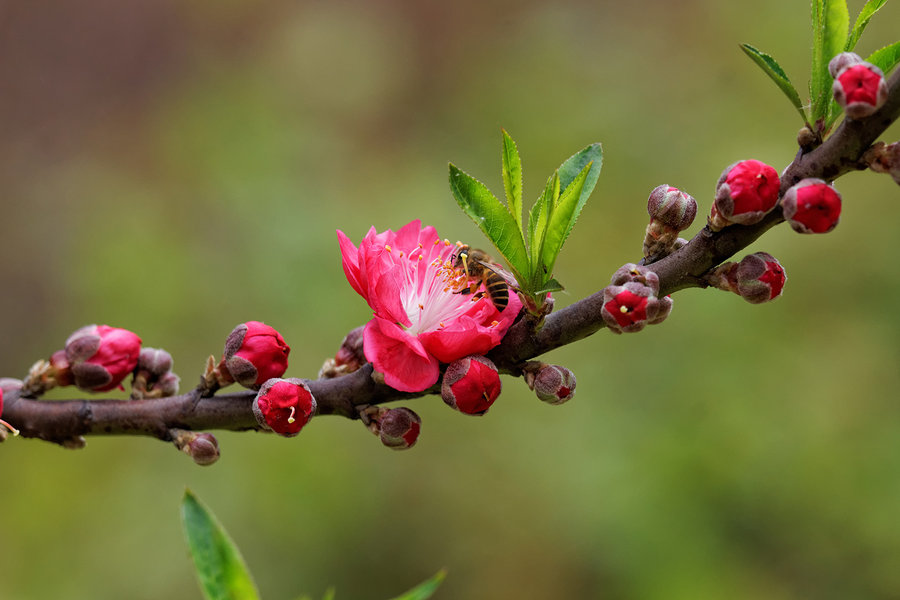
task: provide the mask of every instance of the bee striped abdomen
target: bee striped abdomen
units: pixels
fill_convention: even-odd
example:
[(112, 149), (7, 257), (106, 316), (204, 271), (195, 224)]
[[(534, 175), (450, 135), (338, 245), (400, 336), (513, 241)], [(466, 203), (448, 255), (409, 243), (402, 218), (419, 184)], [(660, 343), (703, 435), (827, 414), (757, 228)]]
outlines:
[(508, 306), (509, 300), (509, 290), (508, 285), (504, 278), (495, 273), (489, 273), (484, 277), (484, 282), (487, 294), (498, 311), (502, 311)]

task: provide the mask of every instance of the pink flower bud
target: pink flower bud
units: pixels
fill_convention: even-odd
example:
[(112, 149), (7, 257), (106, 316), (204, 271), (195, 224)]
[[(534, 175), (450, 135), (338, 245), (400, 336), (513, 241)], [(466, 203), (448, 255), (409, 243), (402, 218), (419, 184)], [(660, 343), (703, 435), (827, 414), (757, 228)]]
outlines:
[(103, 392), (117, 388), (122, 389), (121, 382), (134, 371), (140, 354), (141, 340), (137, 335), (127, 330), (103, 325), (90, 325), (77, 330), (68, 339), (65, 346), (65, 360), (75, 385), (84, 391)]
[(762, 220), (774, 207), (777, 201), (780, 185), (779, 177), (774, 168), (760, 161), (751, 159), (738, 162), (726, 168), (718, 181), (714, 204), (709, 223), (712, 229), (718, 230), (730, 224), (752, 225)]
[(781, 295), (786, 279), (785, 271), (777, 260), (769, 254), (764, 252), (758, 252), (753, 254), (745, 256), (734, 269), (734, 291), (748, 302), (755, 304), (771, 301)]
[(421, 418), (413, 411), (404, 407), (387, 409), (378, 418), (379, 437), (384, 445), (396, 450), (407, 449), (415, 445), (420, 432)]
[(660, 306), (660, 302), (650, 287), (635, 281), (626, 283), (620, 286), (612, 285), (604, 289), (604, 303), (601, 314), (609, 329), (616, 334), (641, 331), (650, 321), (656, 319)]
[(576, 379), (573, 373), (567, 368), (556, 365), (545, 365), (536, 373), (533, 383), (534, 390), (539, 399), (553, 405), (563, 404), (575, 396)]
[(651, 221), (657, 221), (677, 232), (683, 231), (689, 227), (695, 218), (697, 210), (697, 204), (694, 198), (674, 187), (662, 185), (654, 189), (649, 196), (647, 208)]
[[(843, 108), (846, 115), (852, 119), (860, 119), (869, 116), (875, 112), (887, 101), (888, 89), (882, 70), (876, 66), (866, 62), (861, 61), (856, 63), (847, 64), (840, 69), (835, 77), (832, 89), (835, 101)], [(843, 55), (838, 55), (832, 62), (838, 61)]]
[(644, 266), (637, 265), (633, 263), (627, 263), (615, 271), (611, 279), (611, 284), (615, 286), (620, 286), (630, 282), (635, 282), (648, 286), (655, 296), (659, 291), (659, 278), (657, 274)]
[(295, 378), (281, 379), (273, 378), (266, 381), (259, 390), (256, 398), (253, 403), (252, 408), (257, 421), (262, 428), (273, 431), (283, 436), (290, 437), (297, 435), (316, 411), (316, 402), (305, 380)]
[(261, 322), (251, 321), (237, 326), (226, 339), (223, 361), (226, 369), (233, 379), (243, 386), (256, 390), (269, 379), (281, 377), (287, 370), (290, 349), (282, 337), (275, 329)]
[(454, 361), (449, 365), (444, 373), (441, 390), (442, 398), (449, 406), (466, 414), (475, 415), (483, 415), (490, 407), (499, 395), (502, 387), (497, 368), (491, 360), (483, 356), (477, 355), (472, 355)]
[(807, 178), (799, 182), (787, 191), (782, 200), (782, 209), (784, 217), (795, 231), (802, 233), (828, 233), (838, 224), (841, 211), (841, 196), (834, 188), (821, 179)]
[(836, 78), (844, 69), (864, 62), (860, 56), (851, 52), (844, 52), (837, 55), (829, 61), (828, 69), (832, 78)]

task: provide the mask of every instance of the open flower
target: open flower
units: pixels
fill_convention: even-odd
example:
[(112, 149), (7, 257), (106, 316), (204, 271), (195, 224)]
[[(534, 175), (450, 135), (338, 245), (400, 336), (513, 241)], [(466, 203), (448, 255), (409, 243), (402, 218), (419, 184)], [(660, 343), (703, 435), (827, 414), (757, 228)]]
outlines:
[(364, 329), (364, 354), (378, 371), (384, 374), (386, 384), (400, 391), (421, 392), (436, 383), (440, 374), (439, 365), (473, 354), (484, 354), (499, 343), (523, 306), (515, 293), (511, 294), (508, 306), (500, 313), (487, 296), (455, 293), (460, 289), (459, 272), (451, 268), (456, 245), (440, 239), (433, 227), (423, 227), (416, 219), (396, 232), (389, 230), (377, 234), (373, 226), (357, 248), (343, 232), (337, 231), (345, 273), (350, 284), (368, 303), (375, 313)]

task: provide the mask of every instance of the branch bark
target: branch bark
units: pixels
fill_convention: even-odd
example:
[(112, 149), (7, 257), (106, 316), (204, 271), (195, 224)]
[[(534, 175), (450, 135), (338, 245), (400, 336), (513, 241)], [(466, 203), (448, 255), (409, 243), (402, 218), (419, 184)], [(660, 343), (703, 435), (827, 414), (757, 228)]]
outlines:
[[(42, 401), (19, 397), (17, 392), (10, 392), (4, 399), (3, 418), (19, 429), (22, 435), (74, 447), (82, 444), (81, 435), (144, 435), (171, 442), (174, 429), (200, 431), (213, 429), (234, 430), (259, 429), (250, 408), (256, 392), (246, 391), (204, 398), (194, 390), (182, 395), (159, 399)], [(781, 194), (800, 180), (811, 177), (833, 180), (851, 171), (866, 168), (861, 159), (863, 154), (900, 115), (900, 68), (888, 79), (889, 99), (881, 109), (870, 117), (859, 120), (845, 119), (833, 135), (811, 152), (799, 154), (781, 175)], [(527, 320), (522, 319), (511, 327), (501, 344), (488, 354), (502, 372), (519, 376), (523, 362), (559, 347), (586, 338), (605, 326), (601, 314), (603, 295), (602, 290), (548, 316), (540, 330), (535, 331)], [(763, 220), (754, 226), (730, 226), (716, 233), (705, 227), (687, 244), (672, 254), (651, 264), (660, 279), (660, 295), (666, 295), (691, 287), (706, 287), (702, 275), (731, 257), (783, 221), (779, 206)], [(439, 393), (439, 385), (418, 393), (399, 392), (373, 379), (372, 365), (368, 364), (355, 372), (338, 378), (310, 381), (310, 388), (317, 401), (319, 414), (333, 414), (357, 419), (359, 407)]]

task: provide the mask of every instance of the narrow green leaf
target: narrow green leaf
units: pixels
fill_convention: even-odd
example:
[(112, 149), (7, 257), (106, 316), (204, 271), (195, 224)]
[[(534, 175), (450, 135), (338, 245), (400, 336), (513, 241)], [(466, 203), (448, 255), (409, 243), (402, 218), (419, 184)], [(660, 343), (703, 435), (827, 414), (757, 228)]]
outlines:
[(570, 225), (578, 215), (574, 212), (584, 205), (580, 201), (587, 176), (591, 169), (593, 163), (588, 163), (562, 193), (550, 218), (545, 235), (541, 256), (541, 264), (544, 277), (542, 284), (552, 276), (553, 268), (556, 259), (571, 229)]
[(879, 9), (883, 7), (887, 0), (869, 0), (862, 9), (859, 14), (844, 48), (844, 51), (852, 51), (855, 47), (862, 33), (865, 29), (872, 17)]
[(449, 178), (451, 190), (456, 200), (465, 213), (473, 220), (506, 260), (516, 278), (521, 281), (523, 275), (529, 273), (529, 259), (520, 228), (505, 206), (491, 193), (485, 185), (459, 169), (455, 165), (449, 164)]
[(522, 168), (520, 156), (515, 143), (506, 131), (502, 130), (503, 141), (502, 156), (502, 175), (505, 193), (509, 210), (516, 222), (521, 232), (522, 228)]
[(416, 587), (401, 595), (392, 600), (426, 600), (432, 596), (446, 577), (446, 570), (442, 569), (431, 578)]
[(797, 91), (786, 74), (776, 60), (771, 56), (763, 52), (748, 44), (741, 44), (740, 47), (775, 83), (787, 97), (806, 123), (808, 120), (808, 116), (803, 108), (801, 99)]
[(186, 490), (181, 507), (182, 519), (188, 544), (198, 575), (204, 596), (209, 600), (258, 600), (259, 596), (245, 563), (238, 550), (224, 529), (212, 514), (190, 491)]
[(900, 63), (900, 40), (888, 46), (882, 48), (874, 52), (864, 60), (880, 68), (886, 76)]
[(530, 265), (526, 291), (531, 291), (540, 286), (545, 277), (541, 263), (544, 241), (546, 235), (547, 227), (560, 194), (560, 182), (559, 173), (557, 170), (549, 179), (542, 194), (530, 211), (528, 227), (529, 239)]
[(827, 117), (831, 100), (831, 78), (827, 68), (832, 57), (842, 52), (848, 38), (849, 22), (849, 13), (845, 0), (812, 0), (812, 17), (814, 37), (812, 68), (810, 83), (811, 117), (814, 122)]
[(598, 180), (602, 166), (602, 147), (600, 143), (593, 143), (579, 151), (563, 162), (559, 169), (560, 185), (562, 190), (566, 190), (589, 162), (593, 164), (585, 180), (582, 190), (582, 196), (579, 200), (580, 206), (584, 204), (592, 192)]

